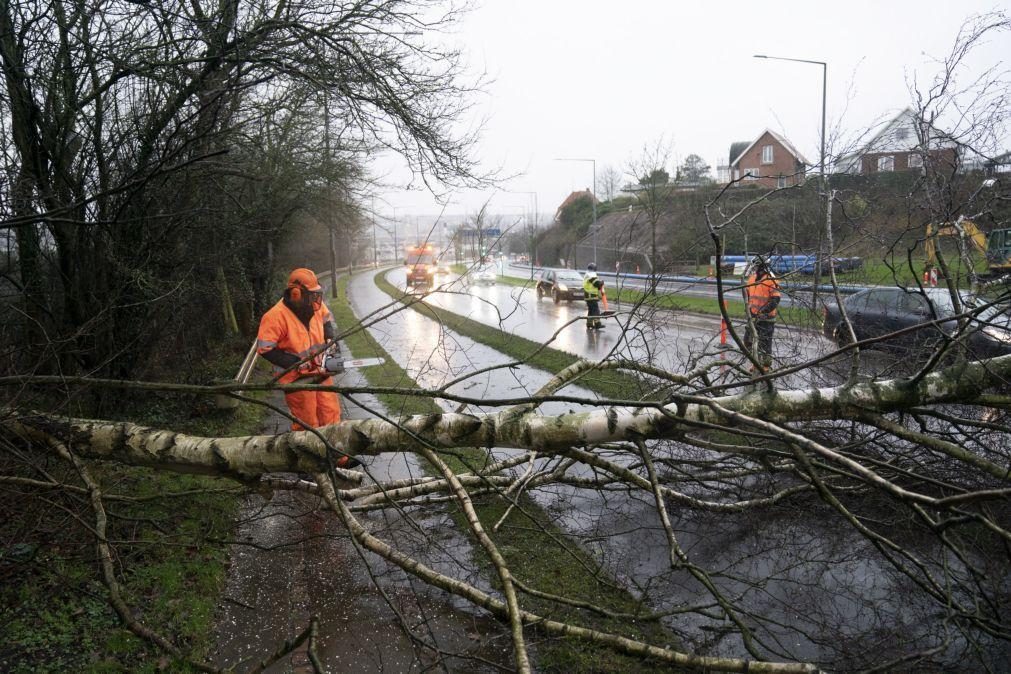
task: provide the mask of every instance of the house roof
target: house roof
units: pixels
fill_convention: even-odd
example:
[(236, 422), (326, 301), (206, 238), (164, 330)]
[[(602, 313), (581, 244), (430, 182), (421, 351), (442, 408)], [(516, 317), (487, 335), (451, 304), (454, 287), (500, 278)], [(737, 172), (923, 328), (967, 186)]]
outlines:
[(589, 198), (596, 200), (589, 187), (587, 189), (580, 191), (574, 191), (568, 195), (558, 207), (559, 210), (566, 207), (578, 199)]
[(762, 133), (743, 150), (739, 154), (730, 164), (731, 167), (735, 166), (746, 153), (752, 149), (765, 134), (769, 134), (797, 159), (807, 166), (809, 163), (789, 141), (784, 137), (778, 134), (770, 129), (766, 128)]
[[(911, 108), (907, 107), (897, 114), (887, 123), (866, 143), (861, 147), (859, 151), (851, 154), (858, 155), (867, 154), (872, 148), (905, 118), (911, 118), (914, 122), (923, 120), (918, 117)], [(935, 126), (928, 124), (929, 128), (934, 132), (935, 139), (942, 139), (951, 140), (950, 135), (936, 128)]]
[(736, 141), (731, 144), (728, 160), (729, 162), (733, 162), (734, 158), (741, 154), (741, 152), (748, 148), (752, 141)]
[(1011, 151), (1007, 151), (990, 159), (985, 162), (988, 165), (1001, 165), (1011, 163)]
[(557, 207), (556, 212), (555, 219), (557, 219), (560, 212), (576, 200), (584, 198), (592, 198), (596, 203), (600, 203), (590, 189), (588, 188), (581, 191), (574, 191), (564, 199), (562, 203)]

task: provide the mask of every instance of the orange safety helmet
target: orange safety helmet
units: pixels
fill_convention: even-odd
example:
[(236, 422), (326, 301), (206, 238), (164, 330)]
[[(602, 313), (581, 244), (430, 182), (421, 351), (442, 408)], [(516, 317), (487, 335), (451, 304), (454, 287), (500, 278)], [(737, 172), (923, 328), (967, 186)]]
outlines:
[(312, 270), (305, 268), (296, 268), (289, 275), (287, 287), (291, 290), (290, 295), (292, 301), (297, 302), (301, 300), (301, 292), (303, 289), (311, 292), (321, 292), (322, 289), (315, 274)]

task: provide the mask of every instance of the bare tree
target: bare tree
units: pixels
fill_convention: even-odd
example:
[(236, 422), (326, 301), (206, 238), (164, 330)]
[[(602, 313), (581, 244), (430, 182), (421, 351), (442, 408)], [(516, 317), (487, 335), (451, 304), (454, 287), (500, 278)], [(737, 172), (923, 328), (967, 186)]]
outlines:
[(622, 177), (622, 172), (612, 165), (608, 165), (603, 166), (597, 178), (596, 193), (602, 195), (605, 201), (612, 201), (617, 195), (621, 189)]
[(666, 211), (666, 202), (675, 189), (667, 169), (673, 162), (673, 143), (660, 138), (655, 141), (644, 145), (639, 155), (628, 162), (626, 172), (637, 186), (636, 197), (641, 212), (645, 218), (650, 229), (650, 260), (651, 270), (655, 272), (659, 262), (657, 255), (657, 231), (661, 218)]
[[(209, 285), (192, 281), (215, 276), (238, 261), (262, 258), (266, 244), (279, 242), (291, 217), (328, 184), (351, 187), (360, 176), (361, 152), (380, 146), (400, 151), (420, 180), (477, 181), (469, 149), (473, 136), (455, 134), (453, 124), (466, 109), (469, 86), (462, 80), (457, 52), (423, 44), (415, 35), (448, 27), (458, 15), (454, 6), (437, 9), (429, 2), (367, 2), (339, 7), (307, 0), (277, 8), (241, 7), (235, 3), (128, 3), (98, 10), (41, 0), (25, 3), (0, 2), (0, 50), (6, 94), (2, 100), (4, 199), (13, 206), (1, 224), (17, 234), (20, 315), (12, 320), (25, 331), (26, 344), (62, 344), (62, 370), (111, 372), (124, 377), (146, 356), (157, 335), (171, 329), (174, 307), (190, 304), (191, 290)], [(26, 360), (38, 360), (40, 348), (33, 348)], [(256, 267), (238, 270), (255, 277)]]

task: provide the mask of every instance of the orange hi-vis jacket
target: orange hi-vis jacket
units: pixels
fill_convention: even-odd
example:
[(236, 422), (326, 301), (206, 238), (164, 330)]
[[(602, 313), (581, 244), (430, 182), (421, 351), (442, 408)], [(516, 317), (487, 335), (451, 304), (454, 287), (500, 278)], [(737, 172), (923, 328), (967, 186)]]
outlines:
[[(324, 324), (334, 322), (333, 316), (324, 303), (314, 313), (307, 327), (281, 300), (265, 313), (261, 320), (257, 337), (257, 351), (261, 355), (277, 348), (303, 359), (313, 355), (313, 360), (306, 363), (311, 367), (323, 373), (323, 354), (325, 347)], [(296, 368), (284, 374), (279, 380), (279, 384), (291, 383), (297, 380), (299, 373)], [(284, 369), (274, 366), (275, 375)], [(304, 371), (308, 368), (304, 365), (300, 367)]]
[(745, 289), (749, 312), (753, 317), (762, 316), (772, 319), (776, 316), (776, 302), (769, 306), (772, 299), (780, 298), (779, 281), (773, 276), (769, 275), (758, 281), (756, 273), (747, 277)]

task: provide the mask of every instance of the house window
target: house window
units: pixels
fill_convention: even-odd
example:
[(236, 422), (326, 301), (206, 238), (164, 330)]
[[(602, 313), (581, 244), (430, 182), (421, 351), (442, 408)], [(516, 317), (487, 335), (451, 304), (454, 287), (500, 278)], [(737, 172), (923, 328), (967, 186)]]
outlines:
[(787, 180), (785, 176), (779, 176), (777, 179), (777, 188), (785, 188), (787, 185)]
[(762, 147), (762, 158), (761, 160), (762, 164), (773, 164), (773, 145), (767, 145)]
[(889, 155), (885, 156), (878, 157), (877, 162), (877, 170), (880, 172), (890, 171), (894, 171), (894, 156)]
[(905, 141), (909, 135), (909, 131), (908, 127), (902, 126), (897, 128), (895, 133), (895, 137), (897, 141)]
[(908, 155), (908, 168), (922, 168), (923, 164), (923, 158), (921, 154), (913, 152)]
[(756, 166), (756, 168), (747, 168), (743, 169), (745, 172), (745, 180), (756, 180), (759, 176), (759, 170)]

